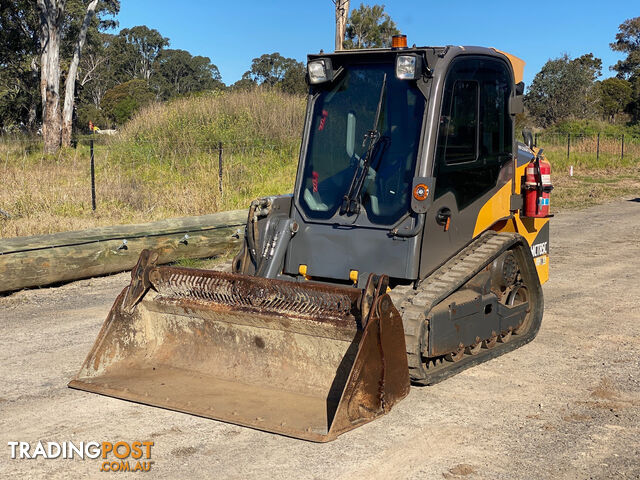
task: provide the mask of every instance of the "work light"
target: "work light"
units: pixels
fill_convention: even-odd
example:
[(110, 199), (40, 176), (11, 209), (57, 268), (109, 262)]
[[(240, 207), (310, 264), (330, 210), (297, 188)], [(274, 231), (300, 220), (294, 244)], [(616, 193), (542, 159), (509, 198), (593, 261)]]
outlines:
[(396, 78), (403, 80), (414, 80), (420, 78), (422, 71), (422, 59), (417, 55), (398, 55), (396, 58)]
[(330, 59), (318, 59), (320, 60), (315, 60), (308, 63), (308, 72), (309, 82), (312, 84), (318, 84), (326, 82), (332, 80), (333, 72), (331, 61)]

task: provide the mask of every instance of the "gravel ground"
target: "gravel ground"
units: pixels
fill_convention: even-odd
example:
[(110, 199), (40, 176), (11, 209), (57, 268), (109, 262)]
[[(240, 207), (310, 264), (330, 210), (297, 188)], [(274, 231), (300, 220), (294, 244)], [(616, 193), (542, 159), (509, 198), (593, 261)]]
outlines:
[(592, 479), (627, 478), (640, 479), (640, 300), (638, 276), (640, 269), (640, 198), (556, 215), (551, 224), (551, 279), (544, 287), (546, 309), (540, 334), (533, 342), (520, 349), (462, 373), (433, 387), (413, 387), (409, 396), (384, 417), (326, 444), (316, 444), (70, 389), (66, 387), (86, 356), (117, 293), (128, 283), (128, 273), (76, 282), (55, 288), (24, 291), (0, 298), (0, 445), (0, 476), (62, 478), (81, 476), (101, 477), (100, 460), (11, 459), (8, 442), (153, 441), (153, 477), (278, 478)]

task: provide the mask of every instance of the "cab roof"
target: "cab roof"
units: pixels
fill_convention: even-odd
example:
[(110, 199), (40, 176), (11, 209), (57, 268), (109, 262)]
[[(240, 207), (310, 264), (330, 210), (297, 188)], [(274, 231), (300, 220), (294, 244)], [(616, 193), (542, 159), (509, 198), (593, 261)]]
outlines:
[(520, 58), (501, 50), (491, 47), (467, 46), (426, 46), (416, 47), (415, 45), (411, 47), (393, 49), (391, 48), (381, 48), (359, 49), (345, 50), (325, 53), (321, 51), (319, 54), (312, 54), (308, 55), (308, 60), (311, 60), (328, 56), (337, 58), (347, 55), (363, 55), (372, 54), (377, 55), (391, 53), (407, 52), (408, 53), (427, 53), (427, 60), (430, 58), (441, 58), (451, 51), (457, 51), (458, 54), (465, 52), (472, 54), (481, 54), (495, 56), (503, 56), (508, 60), (512, 67), (514, 75), (514, 84), (523, 81), (525, 62)]

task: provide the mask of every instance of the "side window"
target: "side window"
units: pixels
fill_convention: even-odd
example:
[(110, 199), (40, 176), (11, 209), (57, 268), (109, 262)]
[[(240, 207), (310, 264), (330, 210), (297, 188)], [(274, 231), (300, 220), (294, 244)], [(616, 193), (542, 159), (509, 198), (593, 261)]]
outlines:
[(441, 124), (441, 140), (444, 150), (443, 154), (445, 163), (450, 164), (466, 162), (477, 160), (478, 113), (479, 85), (477, 81), (457, 79), (453, 83), (450, 95), (446, 95), (445, 101), (447, 102), (442, 109)]
[(458, 208), (462, 209), (496, 186), (499, 172), (503, 161), (512, 153), (512, 121), (508, 111), (508, 100), (511, 93), (511, 77), (506, 65), (501, 61), (487, 57), (466, 57), (454, 61), (445, 80), (436, 153), (436, 173), (437, 179), (435, 197), (437, 198), (449, 191), (453, 191), (458, 203)]
[(501, 157), (512, 153), (511, 120), (508, 111), (508, 98), (510, 93), (509, 80), (503, 68), (503, 72), (495, 71), (496, 76), (492, 79), (488, 78), (482, 82), (482, 108), (482, 121), (481, 156), (486, 159), (497, 160)]

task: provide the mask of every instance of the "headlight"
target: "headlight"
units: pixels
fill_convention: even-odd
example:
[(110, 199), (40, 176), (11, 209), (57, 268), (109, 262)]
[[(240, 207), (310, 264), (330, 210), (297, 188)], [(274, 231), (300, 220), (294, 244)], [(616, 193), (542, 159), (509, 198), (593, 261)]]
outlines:
[(312, 84), (318, 84), (326, 82), (332, 80), (333, 72), (331, 63), (331, 59), (318, 59), (320, 60), (315, 60), (308, 63), (308, 70), (309, 82)]
[(414, 80), (420, 78), (422, 71), (422, 58), (416, 55), (398, 55), (396, 58), (396, 78), (404, 80)]

